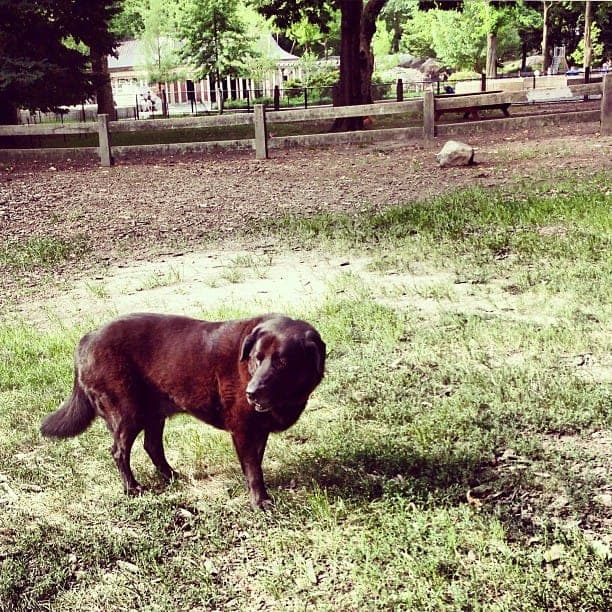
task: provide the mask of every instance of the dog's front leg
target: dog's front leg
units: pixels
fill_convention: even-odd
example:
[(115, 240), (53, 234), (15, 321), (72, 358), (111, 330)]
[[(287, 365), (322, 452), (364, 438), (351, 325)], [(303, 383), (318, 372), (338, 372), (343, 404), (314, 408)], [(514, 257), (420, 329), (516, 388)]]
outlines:
[(232, 439), (245, 477), (251, 504), (254, 509), (259, 509), (266, 510), (270, 509), (273, 503), (266, 490), (263, 477), (262, 464), (263, 458), (268, 436), (268, 432), (252, 431), (239, 431), (237, 432), (232, 432)]

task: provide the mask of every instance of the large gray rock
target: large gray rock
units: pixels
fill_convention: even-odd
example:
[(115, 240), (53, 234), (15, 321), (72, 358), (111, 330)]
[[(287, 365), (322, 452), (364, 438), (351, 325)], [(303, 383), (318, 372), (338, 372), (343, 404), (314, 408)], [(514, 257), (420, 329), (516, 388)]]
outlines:
[(469, 165), (473, 164), (475, 150), (472, 146), (458, 141), (449, 140), (444, 145), (436, 157), (440, 167), (454, 166)]

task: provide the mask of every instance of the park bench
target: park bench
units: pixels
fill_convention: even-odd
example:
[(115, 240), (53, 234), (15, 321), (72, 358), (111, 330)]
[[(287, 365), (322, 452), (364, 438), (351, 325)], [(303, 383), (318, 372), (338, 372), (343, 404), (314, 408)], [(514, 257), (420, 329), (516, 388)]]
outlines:
[[(479, 111), (486, 110), (492, 110), (497, 109), (501, 110), (506, 117), (510, 116), (509, 109), (511, 102), (485, 102), (481, 103), (473, 103), (445, 108), (441, 108), (436, 105), (434, 112), (436, 122), (443, 114), (450, 113), (463, 113), (463, 118), (479, 119)], [(455, 99), (463, 97), (472, 97), (482, 95), (498, 93), (502, 93), (501, 90), (495, 91), (478, 92), (463, 94), (444, 94), (436, 95), (434, 99)]]

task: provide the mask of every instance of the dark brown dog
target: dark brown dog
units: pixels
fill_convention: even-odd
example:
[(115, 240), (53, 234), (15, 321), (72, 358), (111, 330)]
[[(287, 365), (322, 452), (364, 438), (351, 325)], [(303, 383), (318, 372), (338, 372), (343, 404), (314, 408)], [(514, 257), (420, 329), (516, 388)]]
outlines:
[(144, 429), (144, 448), (163, 477), (168, 480), (177, 476), (165, 458), (162, 436), (165, 418), (184, 411), (216, 427), (230, 432), (246, 480), (252, 506), (262, 508), (271, 503), (264, 484), (261, 465), (269, 432), (286, 430), (298, 420), (311, 393), (323, 378), (326, 348), (317, 331), (308, 323), (279, 315), (268, 315), (250, 319), (224, 322), (207, 322), (185, 317), (154, 314), (135, 314), (119, 318), (82, 338), (75, 352), (75, 377), (72, 395), (58, 410), (47, 417), (41, 428), (42, 435), (62, 438), (74, 436), (84, 431), (98, 415), (105, 420), (114, 437), (112, 453), (122, 478), (125, 491), (132, 494), (142, 491), (130, 468), (131, 447), (138, 433)]

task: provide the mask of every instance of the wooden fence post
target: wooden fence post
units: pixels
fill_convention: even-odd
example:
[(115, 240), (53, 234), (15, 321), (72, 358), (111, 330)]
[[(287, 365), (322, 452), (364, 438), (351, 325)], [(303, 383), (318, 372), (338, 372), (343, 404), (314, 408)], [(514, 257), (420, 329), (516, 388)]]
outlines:
[(254, 117), (255, 139), (256, 159), (268, 159), (268, 148), (267, 141), (268, 137), (266, 123), (264, 104), (254, 104)]
[(112, 163), (109, 129), (108, 124), (108, 114), (99, 114), (98, 119), (99, 153), (102, 167), (110, 167)]
[(424, 91), (423, 106), (423, 134), (426, 141), (430, 141), (434, 139), (435, 135), (435, 103), (433, 90), (429, 87)]
[(403, 87), (403, 81), (402, 79), (398, 79), (396, 85), (396, 101), (401, 102), (403, 101), (403, 92), (404, 94)]
[(612, 73), (608, 73), (604, 75), (602, 84), (603, 92), (602, 91), (601, 112), (601, 121), (600, 132), (601, 136), (612, 136)]

